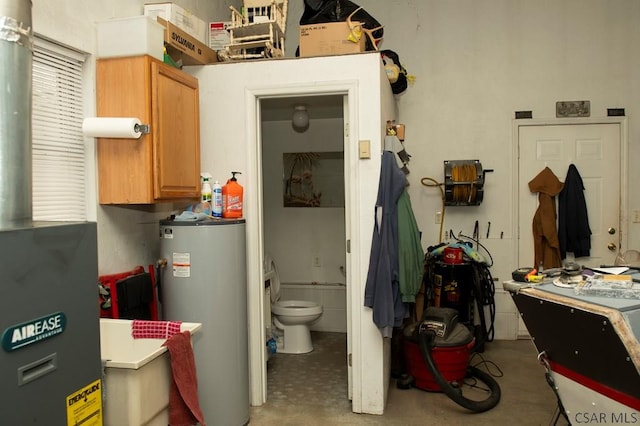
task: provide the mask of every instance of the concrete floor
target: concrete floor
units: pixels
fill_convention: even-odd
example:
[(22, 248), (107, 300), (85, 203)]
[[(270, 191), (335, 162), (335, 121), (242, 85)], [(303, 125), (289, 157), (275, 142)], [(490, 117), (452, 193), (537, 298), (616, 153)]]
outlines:
[[(530, 340), (496, 341), (487, 344), (483, 353), (474, 355), (470, 364), (475, 365), (485, 360), (489, 362), (477, 366), (493, 375), (500, 386), (502, 396), (498, 406), (484, 413), (472, 413), (459, 406), (442, 393), (425, 392), (415, 388), (404, 390), (396, 388), (396, 381), (392, 379), (384, 415), (353, 414), (346, 392), (345, 339), (345, 335), (340, 333), (313, 333), (314, 349), (313, 353), (300, 355), (277, 354), (268, 361), (268, 401), (263, 406), (250, 408), (250, 425), (280, 426), (297, 425), (435, 425), (548, 425), (553, 423), (557, 405), (555, 395), (545, 380), (544, 369), (537, 361), (535, 348)], [(561, 417), (557, 425), (567, 424)], [(464, 390), (468, 396), (472, 390)]]

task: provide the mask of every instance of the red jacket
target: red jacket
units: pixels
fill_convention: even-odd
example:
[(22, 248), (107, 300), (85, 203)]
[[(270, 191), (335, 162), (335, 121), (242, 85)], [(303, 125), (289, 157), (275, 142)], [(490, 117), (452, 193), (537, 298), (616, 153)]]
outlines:
[(549, 168), (545, 167), (540, 173), (529, 182), (529, 188), (531, 192), (540, 194), (538, 196), (539, 204), (533, 219), (533, 231), (535, 258), (534, 268), (542, 264), (545, 269), (561, 267), (562, 266), (558, 233), (556, 223), (556, 203), (555, 196), (559, 194), (563, 187), (563, 184)]

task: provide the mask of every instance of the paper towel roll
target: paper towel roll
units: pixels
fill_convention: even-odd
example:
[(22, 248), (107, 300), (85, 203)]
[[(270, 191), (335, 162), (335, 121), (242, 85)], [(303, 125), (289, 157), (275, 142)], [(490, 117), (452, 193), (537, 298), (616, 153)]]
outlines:
[(141, 124), (139, 119), (135, 118), (107, 117), (95, 117), (84, 119), (82, 128), (84, 136), (107, 138), (139, 138), (142, 133), (138, 130), (136, 126)]

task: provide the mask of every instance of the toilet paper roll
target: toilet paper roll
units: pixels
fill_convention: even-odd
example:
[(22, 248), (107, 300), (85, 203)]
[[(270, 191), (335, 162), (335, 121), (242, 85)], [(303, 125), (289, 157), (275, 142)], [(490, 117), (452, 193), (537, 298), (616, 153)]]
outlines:
[(82, 129), (85, 136), (107, 138), (133, 138), (138, 139), (142, 134), (137, 127), (141, 124), (140, 120), (136, 118), (105, 117), (84, 118)]

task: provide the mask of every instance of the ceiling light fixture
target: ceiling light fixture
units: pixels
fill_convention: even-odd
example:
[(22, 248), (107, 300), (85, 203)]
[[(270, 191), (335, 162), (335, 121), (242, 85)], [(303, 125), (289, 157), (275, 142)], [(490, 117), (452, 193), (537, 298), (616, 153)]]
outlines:
[(305, 131), (309, 126), (309, 116), (305, 105), (295, 105), (292, 117), (292, 125), (295, 131)]

